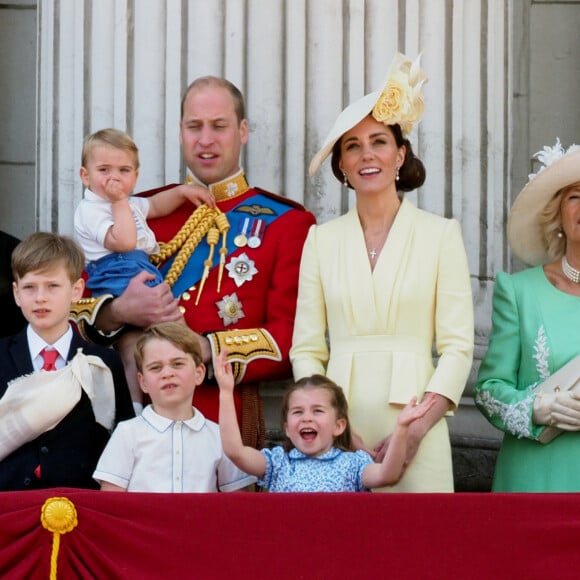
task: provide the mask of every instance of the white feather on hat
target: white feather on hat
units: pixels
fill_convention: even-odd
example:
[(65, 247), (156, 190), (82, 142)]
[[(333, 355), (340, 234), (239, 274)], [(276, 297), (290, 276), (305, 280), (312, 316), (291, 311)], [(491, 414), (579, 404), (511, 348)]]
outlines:
[(567, 186), (580, 181), (580, 146), (572, 145), (565, 150), (558, 139), (553, 147), (546, 146), (533, 156), (543, 164), (537, 173), (529, 175), (528, 182), (515, 199), (508, 218), (507, 227), (507, 236), (512, 252), (523, 262), (531, 266), (545, 264), (549, 260), (546, 242), (540, 221), (541, 215), (548, 201), (559, 191)]
[(427, 76), (420, 67), (421, 53), (413, 62), (401, 53), (397, 53), (393, 59), (386, 79), (381, 88), (364, 96), (347, 107), (340, 113), (322, 147), (313, 158), (310, 164), (309, 171), (310, 176), (314, 175), (333, 148), (338, 139), (372, 112), (373, 117), (378, 121), (388, 125), (400, 124), (403, 135), (407, 136), (422, 116), (424, 108), (424, 100), (422, 92), (422, 86), (427, 80)]

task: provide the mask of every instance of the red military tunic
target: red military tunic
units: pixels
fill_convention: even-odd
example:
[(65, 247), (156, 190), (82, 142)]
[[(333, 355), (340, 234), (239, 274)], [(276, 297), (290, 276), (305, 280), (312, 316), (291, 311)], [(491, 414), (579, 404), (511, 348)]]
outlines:
[[(180, 297), (180, 307), (189, 328), (208, 337), (214, 355), (225, 348), (229, 350), (237, 385), (235, 396), (244, 443), (260, 447), (264, 439), (263, 413), (258, 388), (259, 382), (291, 378), (291, 367), (288, 356), (292, 338), (297, 297), (299, 269), (302, 250), (308, 230), (315, 222), (314, 215), (296, 202), (247, 185), (244, 175), (240, 174), (210, 187), (216, 198), (218, 208), (227, 216), (231, 228), (227, 233), (228, 249), (219, 292), (218, 287), (220, 241), (214, 250), (213, 265), (199, 295), (200, 281), (210, 249), (205, 240), (196, 247), (182, 272), (172, 287), (173, 294)], [(170, 241), (196, 209), (191, 203), (186, 202), (169, 216), (148, 221), (159, 243)], [(93, 327), (100, 305), (112, 297), (83, 299), (71, 309), (71, 317), (84, 335), (94, 340), (103, 340), (94, 331)], [(210, 380), (196, 388), (194, 403), (208, 419), (218, 421), (219, 388)], [(248, 239), (257, 228), (260, 243), (237, 246), (233, 241), (242, 233)], [(175, 256), (171, 256), (159, 269), (165, 274)], [(147, 196), (176, 185), (142, 193)]]
[[(263, 417), (257, 388), (259, 382), (291, 378), (291, 370), (288, 355), (291, 344), (296, 306), (299, 268), (303, 245), (310, 226), (316, 222), (313, 214), (291, 200), (251, 187), (247, 192), (228, 197), (215, 192), (218, 208), (226, 214), (231, 226), (227, 235), (229, 249), (219, 291), (218, 286), (219, 241), (213, 257), (213, 266), (204, 284), (197, 304), (203, 261), (207, 259), (208, 246), (197, 246), (192, 257), (199, 263), (191, 271), (185, 270), (173, 287), (174, 294), (180, 297), (180, 308), (189, 327), (209, 338), (214, 355), (227, 346), (233, 364), (237, 383), (236, 402), (245, 442), (258, 445), (263, 441)], [(148, 221), (160, 243), (170, 241), (195, 209), (192, 204), (186, 203), (169, 216)], [(219, 405), (218, 387), (210, 381), (195, 388), (194, 404), (207, 417), (217, 422)], [(257, 247), (233, 245), (233, 240), (242, 233), (248, 239), (257, 228), (261, 244)]]

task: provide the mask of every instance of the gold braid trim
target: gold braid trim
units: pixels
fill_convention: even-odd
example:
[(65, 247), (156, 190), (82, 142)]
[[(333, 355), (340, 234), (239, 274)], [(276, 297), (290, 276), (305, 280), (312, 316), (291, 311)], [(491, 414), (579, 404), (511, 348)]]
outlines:
[(218, 285), (217, 289), (219, 294), (221, 290), (221, 285), (227, 252), (227, 233), (230, 227), (230, 225), (225, 214), (221, 213), (216, 216), (216, 224), (220, 233), (222, 234), (222, 246), (219, 251), (220, 257), (219, 266)]
[(172, 287), (183, 271), (189, 259), (200, 242), (208, 232), (212, 224), (212, 216), (206, 215), (201, 219), (196, 228), (191, 231), (181, 247), (174, 261), (166, 275), (165, 280)]
[(69, 315), (69, 320), (71, 320), (80, 326), (83, 322), (93, 326), (101, 307), (108, 301), (113, 299), (113, 294), (106, 294), (98, 297), (85, 297), (80, 299), (71, 305)]
[[(151, 262), (157, 266), (176, 253), (178, 254), (166, 275), (165, 280), (172, 287), (182, 273), (189, 259), (201, 241), (211, 230), (216, 228), (223, 235), (222, 249), (220, 249), (220, 280), (227, 250), (226, 245), (227, 232), (230, 226), (226, 215), (217, 208), (210, 208), (205, 204), (198, 207), (191, 215), (170, 242), (160, 244), (160, 252), (150, 256)], [(213, 250), (217, 241), (217, 235), (212, 233), (212, 244), (210, 244), (210, 255), (207, 261), (211, 265)], [(225, 253), (221, 251), (225, 248)], [(221, 258), (223, 254), (223, 264)]]
[(235, 383), (239, 384), (245, 376), (246, 366), (254, 360), (265, 359), (276, 361), (282, 361), (282, 354), (277, 343), (269, 331), (263, 328), (253, 328), (251, 329), (235, 329), (212, 332), (205, 334), (209, 341), (213, 356), (217, 356), (224, 349), (228, 349), (228, 361), (232, 363), (232, 367)]
[(109, 346), (117, 336), (121, 328), (116, 331), (110, 332), (102, 332), (95, 327), (97, 317), (102, 307), (114, 298), (112, 294), (107, 294), (97, 297), (86, 297), (71, 305), (69, 316), (69, 320), (75, 324), (79, 332), (84, 339), (94, 343)]
[(208, 257), (204, 262), (204, 269), (200, 283), (198, 291), (197, 298), (195, 304), (197, 307), (206, 280), (209, 275), (209, 272), (213, 264), (213, 256), (215, 248), (219, 240), (219, 230), (215, 227), (210, 227), (210, 228), (207, 234), (207, 242), (209, 246), (209, 253)]
[(165, 261), (171, 256), (180, 248), (195, 229), (203, 217), (207, 215), (212, 210), (205, 204), (200, 206), (193, 212), (173, 238), (173, 239), (166, 243), (160, 242), (160, 253), (150, 255), (150, 260), (154, 265), (158, 265)]

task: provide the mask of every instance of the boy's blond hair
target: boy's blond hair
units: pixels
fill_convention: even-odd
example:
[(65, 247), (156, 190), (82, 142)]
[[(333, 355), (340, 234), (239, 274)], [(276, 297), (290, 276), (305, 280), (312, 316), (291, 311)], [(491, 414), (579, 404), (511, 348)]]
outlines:
[(139, 154), (137, 145), (127, 133), (113, 128), (107, 128), (98, 131), (86, 137), (83, 143), (81, 162), (82, 166), (86, 167), (88, 163), (88, 159), (95, 146), (100, 145), (106, 145), (116, 149), (126, 151), (132, 154), (134, 158), (135, 169), (139, 169)]
[(136, 366), (139, 373), (143, 372), (144, 349), (146, 344), (152, 339), (166, 340), (185, 353), (191, 355), (197, 367), (203, 363), (200, 342), (198, 336), (182, 322), (164, 322), (152, 326), (146, 329), (139, 338), (136, 344), (135, 355)]
[(72, 238), (49, 232), (36, 232), (26, 238), (17, 245), (12, 254), (11, 265), (14, 278), (16, 282), (30, 272), (46, 270), (61, 263), (64, 265), (70, 280), (74, 284), (82, 275), (85, 264), (85, 257), (81, 248)]

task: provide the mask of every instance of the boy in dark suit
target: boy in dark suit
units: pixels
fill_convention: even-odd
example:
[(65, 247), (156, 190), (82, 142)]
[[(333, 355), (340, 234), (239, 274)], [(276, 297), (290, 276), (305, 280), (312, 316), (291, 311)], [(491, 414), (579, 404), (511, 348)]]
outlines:
[(31, 235), (18, 245), (12, 255), (14, 297), (28, 323), (27, 327), (18, 334), (0, 340), (0, 491), (63, 487), (98, 488), (92, 477), (98, 459), (116, 422), (133, 417), (134, 413), (122, 365), (116, 351), (90, 344), (75, 334), (68, 320), (70, 306), (82, 296), (84, 285), (82, 277), (85, 260), (81, 249), (72, 239), (52, 233), (39, 232)]

